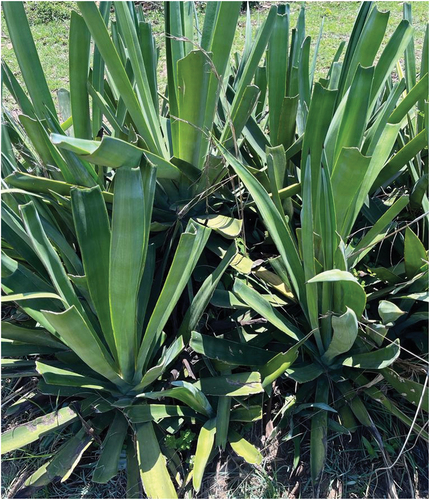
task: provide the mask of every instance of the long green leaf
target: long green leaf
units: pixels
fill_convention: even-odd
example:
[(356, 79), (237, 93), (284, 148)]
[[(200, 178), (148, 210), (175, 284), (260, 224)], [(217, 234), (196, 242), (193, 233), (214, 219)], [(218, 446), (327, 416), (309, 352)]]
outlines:
[(300, 330), (291, 323), (281, 314), (266, 300), (257, 292), (237, 279), (234, 284), (234, 293), (238, 295), (245, 303), (266, 319), (277, 328), (292, 338), (298, 341), (302, 339), (303, 335)]
[(345, 366), (349, 366), (354, 368), (369, 369), (381, 369), (389, 366), (400, 356), (400, 342), (397, 338), (396, 341), (392, 343), (387, 347), (370, 352), (361, 354), (354, 354), (343, 360), (342, 364)]
[(211, 419), (206, 422), (201, 429), (198, 437), (193, 472), (193, 487), (196, 492), (199, 492), (202, 483), (203, 475), (213, 447), (216, 429), (216, 419)]
[(204, 355), (209, 358), (218, 360), (233, 365), (258, 366), (270, 360), (274, 354), (266, 350), (250, 346), (246, 344), (223, 339), (219, 339), (193, 331), (191, 336), (190, 345), (194, 351)]
[(109, 305), (109, 261), (111, 236), (107, 211), (99, 186), (88, 190), (72, 189), (71, 194), (73, 216), (89, 291), (107, 342), (112, 353), (116, 358), (116, 351), (111, 322), (111, 317)]
[(136, 430), (137, 454), (141, 480), (146, 494), (148, 498), (159, 499), (176, 499), (177, 495), (171, 479), (167, 470), (165, 457), (162, 455), (152, 422), (138, 424)]
[(239, 434), (233, 430), (230, 430), (228, 437), (228, 440), (234, 451), (240, 456), (247, 462), (251, 464), (259, 465), (262, 461), (262, 456), (258, 449), (246, 440)]
[[(138, 355), (136, 374), (136, 379), (140, 376), (144, 367), (150, 360), (155, 343), (159, 337), (169, 317), (184, 289), (205, 246), (210, 234), (210, 229), (204, 227), (190, 220), (185, 231), (181, 236), (176, 252), (167, 277), (162, 290), (147, 326), (141, 346)], [(141, 380), (134, 380), (137, 383)]]
[(163, 145), (158, 139), (161, 134), (161, 130), (152, 130), (143, 113), (140, 105), (119, 55), (109, 35), (104, 20), (96, 6), (95, 2), (80, 2), (78, 5), (90, 32), (105, 62), (111, 76), (116, 85), (129, 113), (133, 120), (139, 133), (146, 143), (150, 151), (164, 156), (165, 152)]
[(59, 334), (63, 341), (91, 368), (98, 373), (102, 375), (115, 384), (121, 387), (125, 386), (124, 382), (115, 371), (113, 362), (109, 354), (97, 335), (93, 330), (85, 321), (74, 306), (61, 313), (56, 313), (44, 311), (44, 316)]
[(73, 123), (73, 129), (75, 137), (86, 139), (92, 139), (89, 100), (87, 88), (89, 68), (90, 50), (90, 45), (91, 37), (84, 20), (78, 13), (72, 10), (69, 37), (69, 64), (70, 86), (70, 99)]
[(94, 471), (93, 478), (93, 482), (105, 484), (117, 474), (120, 457), (128, 427), (128, 422), (120, 412), (116, 412), (114, 419), (103, 442), (100, 456)]
[(296, 294), (301, 303), (305, 304), (304, 274), (297, 247), (289, 228), (270, 198), (267, 192), (264, 188), (246, 168), (238, 160), (219, 144), (217, 145), (223, 155), (244, 183), (254, 199), (263, 220), (282, 258), (287, 269)]
[(37, 418), (30, 422), (16, 426), (2, 434), (1, 441), (1, 453), (7, 453), (25, 446), (37, 440), (41, 437), (66, 425), (78, 419), (77, 413), (71, 407), (67, 406), (58, 410), (43, 416)]
[(38, 116), (42, 119), (46, 116), (46, 110), (45, 106), (56, 116), (55, 107), (41, 66), (39, 58), (24, 9), (23, 2), (5, 2), (3, 8), (8, 30), (21, 71), (29, 93)]

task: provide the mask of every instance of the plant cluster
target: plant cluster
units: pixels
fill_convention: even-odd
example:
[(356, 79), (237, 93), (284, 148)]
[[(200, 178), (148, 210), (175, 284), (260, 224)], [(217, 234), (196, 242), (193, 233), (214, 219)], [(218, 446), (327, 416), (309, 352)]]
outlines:
[[(310, 471), (316, 494), (323, 474), (329, 436), (364, 429), (384, 455), (384, 446), (367, 401), (372, 401), (408, 427), (411, 434), (428, 441), (424, 412), (428, 412), (426, 323), (428, 319), (428, 146), (428, 29), (420, 68), (416, 68), (411, 6), (404, 4), (404, 18), (386, 45), (381, 48), (389, 16), (370, 2), (362, 3), (348, 43), (342, 42), (325, 78), (313, 81), (322, 30), (311, 58), (311, 38), (306, 36), (304, 7), (291, 31), (288, 5), (272, 6), (254, 37), (249, 12), (243, 54), (231, 53), (241, 2), (207, 2), (203, 26), (198, 26), (194, 2), (164, 2), (167, 87), (160, 90), (157, 80), (159, 52), (142, 7), (131, 2), (78, 2), (78, 11), (71, 10), (69, 59), (70, 91), (59, 90), (57, 107), (47, 86), (22, 2), (3, 2), (3, 11), (26, 88), (22, 87), (5, 62), (1, 79), (21, 110), (17, 117), (2, 109), (2, 302), (15, 304), (15, 313), (2, 322), (2, 375), (9, 379), (35, 377), (38, 382), (32, 392), (11, 399), (7, 415), (25, 414), (30, 405), (40, 415), (3, 432), (1, 453), (9, 453), (54, 433), (65, 436), (56, 453), (27, 479), (23, 487), (27, 495), (55, 480), (66, 481), (91, 446), (99, 451), (92, 480), (104, 484), (116, 475), (123, 459), (127, 461), (127, 498), (175, 498), (191, 488), (198, 493), (207, 464), (226, 447), (253, 465), (261, 463), (261, 452), (243, 436), (248, 425), (265, 417), (293, 440), (298, 465), (302, 425), (310, 431)], [(403, 371), (406, 363), (415, 368), (413, 378)]]

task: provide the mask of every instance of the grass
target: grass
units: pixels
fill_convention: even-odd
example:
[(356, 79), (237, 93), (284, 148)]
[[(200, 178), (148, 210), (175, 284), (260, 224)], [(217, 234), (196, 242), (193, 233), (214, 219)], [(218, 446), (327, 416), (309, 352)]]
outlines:
[[(56, 92), (61, 88), (69, 89), (68, 74), (68, 29), (71, 10), (76, 9), (76, 2), (53, 2), (40, 1), (25, 3), (32, 31), (49, 87), (54, 95), (54, 102), (56, 102)], [(339, 2), (313, 1), (304, 3), (306, 7), (306, 31), (312, 40), (311, 55), (324, 17), (324, 27), (318, 56), (315, 78), (319, 79), (325, 76), (338, 47), (343, 40), (347, 41), (352, 29), (360, 5), (358, 1)], [(164, 16), (161, 2), (143, 2), (147, 20), (151, 22), (157, 43), (161, 50), (158, 70), (160, 90), (166, 82), (164, 67), (165, 60), (164, 43)], [(415, 29), (415, 48), (418, 60), (420, 57), (428, 15), (429, 1), (414, 1), (413, 6), (413, 25)], [(2, 14), (2, 38), (1, 42), (2, 56), (20, 82), (19, 69), (7, 31), (7, 27)], [(385, 41), (391, 35), (402, 18), (402, 2), (377, 1), (378, 10), (391, 11)], [(244, 45), (246, 14), (242, 13), (239, 19), (233, 50), (241, 53)], [(253, 10), (251, 16), (254, 33), (265, 17), (267, 9), (276, 2), (260, 2), (259, 8)], [(291, 2), (291, 27), (295, 26), (302, 2)], [(9, 110), (13, 110), (15, 106), (10, 96), (4, 93), (4, 103)], [(204, 3), (198, 2), (198, 16), (201, 27), (204, 14)]]

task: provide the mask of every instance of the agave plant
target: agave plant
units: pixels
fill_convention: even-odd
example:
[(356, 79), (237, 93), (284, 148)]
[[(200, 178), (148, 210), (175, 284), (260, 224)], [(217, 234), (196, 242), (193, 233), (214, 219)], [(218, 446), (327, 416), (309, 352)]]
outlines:
[[(293, 402), (289, 401), (283, 410), (285, 424), (297, 408), (308, 402), (314, 407), (311, 428), (311, 472), (314, 485), (318, 484), (325, 462), (329, 412), (338, 411), (341, 419), (330, 427), (353, 428), (354, 417), (381, 442), (378, 432), (356, 387), (365, 387), (364, 393), (382, 404), (394, 415), (426, 439), (429, 435), (406, 415), (367, 378), (372, 373), (390, 384), (411, 402), (428, 412), (427, 389), (422, 385), (401, 379), (391, 367), (401, 353), (400, 317), (418, 320), (423, 309), (413, 303), (428, 299), (428, 257), (423, 245), (407, 223), (406, 229), (395, 220), (410, 206), (410, 196), (395, 181), (406, 164), (415, 173), (414, 182), (421, 182), (416, 167), (423, 168), (420, 156), (416, 157), (426, 144), (422, 130), (421, 101), (428, 94), (428, 76), (425, 62), (418, 82), (391, 81), (391, 72), (400, 58), (413, 42), (412, 28), (407, 20), (402, 21), (387, 44), (378, 61), (374, 60), (386, 28), (389, 13), (382, 13), (368, 3), (363, 3), (342, 63), (334, 61), (327, 78), (313, 85), (313, 90), (307, 85), (309, 65), (305, 61), (305, 81), (299, 78), (298, 110), (281, 129), (296, 131), (295, 143), (280, 141), (276, 126), (278, 118), (269, 115), (271, 148), (266, 149), (266, 167), (256, 172), (219, 142), (219, 150), (251, 195), (258, 212), (280, 257), (270, 258), (270, 265), (293, 295), (293, 303), (283, 315), (258, 292), (262, 284), (236, 277), (233, 291), (241, 305), (245, 304), (280, 330), (296, 340), (311, 332), (313, 337), (304, 343), (302, 359), (286, 370), (286, 376), (303, 385)], [(364, 287), (358, 278), (360, 265), (378, 243), (385, 241), (390, 245), (390, 232), (405, 234), (399, 250), (406, 266), (389, 269), (376, 266)], [(288, 63), (284, 59), (282, 88), (269, 85), (269, 100), (278, 99), (277, 114), (283, 101), (288, 102)], [(299, 189), (300, 196), (292, 200), (300, 215), (299, 222), (280, 196), (295, 196)], [(377, 190), (388, 183), (391, 190), (389, 201), (382, 203), (377, 196)], [(373, 225), (354, 239), (355, 229), (364, 227), (363, 218)], [(269, 63), (266, 69), (268, 82), (277, 80), (275, 71)], [(276, 23), (288, 25), (287, 14), (279, 12)], [(309, 41), (303, 40), (301, 57), (305, 57)], [(268, 49), (268, 64), (275, 48), (275, 44)], [(424, 194), (420, 199), (428, 217)], [(413, 138), (405, 145), (405, 133)], [(273, 30), (273, 38), (282, 35)]]
[[(82, 430), (65, 442), (53, 459), (34, 473), (25, 483), (28, 488), (40, 487), (55, 479), (67, 479), (87, 447), (100, 440), (100, 434), (107, 429), (94, 475), (94, 482), (106, 482), (116, 474), (121, 451), (126, 440), (130, 489), (135, 490), (141, 478), (147, 497), (172, 498), (176, 496), (153, 423), (174, 433), (182, 426), (184, 418), (202, 424), (202, 435), (198, 442), (194, 484), (198, 490), (208, 455), (205, 432), (214, 435), (215, 424), (222, 426), (222, 421), (210, 400), (240, 400), (263, 390), (259, 372), (230, 371), (225, 375), (203, 377), (192, 383), (182, 379), (168, 383), (169, 370), (183, 353), (185, 343), (198, 323), (224, 271), (236, 254), (234, 243), (217, 268), (207, 277), (194, 297), (190, 287), (191, 303), (181, 322), (181, 315), (171, 317), (192, 275), (211, 230), (191, 220), (183, 231), (166, 276), (164, 272), (167, 263), (163, 262), (157, 271), (156, 244), (150, 241), (150, 223), (155, 184), (155, 168), (145, 165), (140, 168), (121, 167), (117, 170), (113, 203), (109, 211), (99, 186), (87, 189), (73, 187), (70, 200), (73, 217), (71, 229), (77, 236), (78, 255), (57, 227), (51, 224), (54, 200), (42, 200), (43, 211), (33, 201), (19, 206), (20, 217), (5, 204), (3, 214), (6, 240), (11, 246), (4, 249), (2, 265), (4, 300), (16, 302), (31, 319), (23, 326), (9, 322), (3, 323), (4, 356), (39, 355), (37, 360), (23, 362), (16, 358), (6, 360), (6, 376), (16, 377), (29, 372), (42, 376), (38, 389), (44, 395), (67, 396), (69, 402), (53, 412), (5, 432), (2, 437), (2, 453), (8, 452), (33, 442), (50, 432), (64, 428), (77, 420), (82, 421)], [(228, 405), (228, 417), (235, 421), (259, 419), (261, 411), (233, 409)], [(224, 434), (238, 452), (246, 455), (252, 447), (243, 444), (241, 437), (226, 426)], [(161, 397), (181, 401), (184, 405), (152, 403)], [(8, 238), (13, 229), (17, 239)]]

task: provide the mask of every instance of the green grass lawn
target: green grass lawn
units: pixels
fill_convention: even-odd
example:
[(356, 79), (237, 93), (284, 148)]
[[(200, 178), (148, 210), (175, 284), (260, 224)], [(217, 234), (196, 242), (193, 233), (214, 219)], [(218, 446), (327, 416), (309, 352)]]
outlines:
[[(71, 9), (76, 9), (76, 2), (49, 2), (40, 1), (25, 3), (32, 31), (49, 87), (54, 94), (61, 88), (69, 89), (68, 72), (68, 28)], [(312, 41), (311, 49), (313, 52), (322, 21), (324, 20), (323, 34), (319, 51), (315, 75), (317, 79), (325, 76), (337, 49), (342, 40), (347, 41), (360, 5), (360, 1), (342, 2), (313, 1), (304, 3), (306, 7), (306, 30)], [(167, 81), (164, 76), (164, 24), (162, 2), (147, 2), (145, 8), (148, 20), (153, 23), (153, 29), (160, 51), (160, 58), (158, 71), (160, 90)], [(429, 1), (414, 1), (412, 10), (413, 14), (413, 25), (415, 29), (415, 48), (418, 60), (420, 60), (426, 24), (428, 20)], [(386, 39), (391, 35), (402, 18), (403, 2), (377, 1), (378, 10), (391, 12), (388, 24)], [(19, 80), (19, 68), (8, 36), (6, 24), (2, 15), (2, 57), (12, 69)], [(252, 24), (255, 31), (264, 19), (270, 6), (277, 2), (260, 2), (259, 8), (252, 10)], [(234, 46), (235, 51), (241, 52), (245, 41), (245, 32), (246, 14), (242, 13), (239, 20)], [(291, 28), (295, 26), (302, 2), (291, 2)], [(199, 2), (197, 7), (199, 20), (201, 26), (204, 13), (204, 4)], [(5, 92), (3, 100), (8, 109), (14, 109), (14, 103)]]

